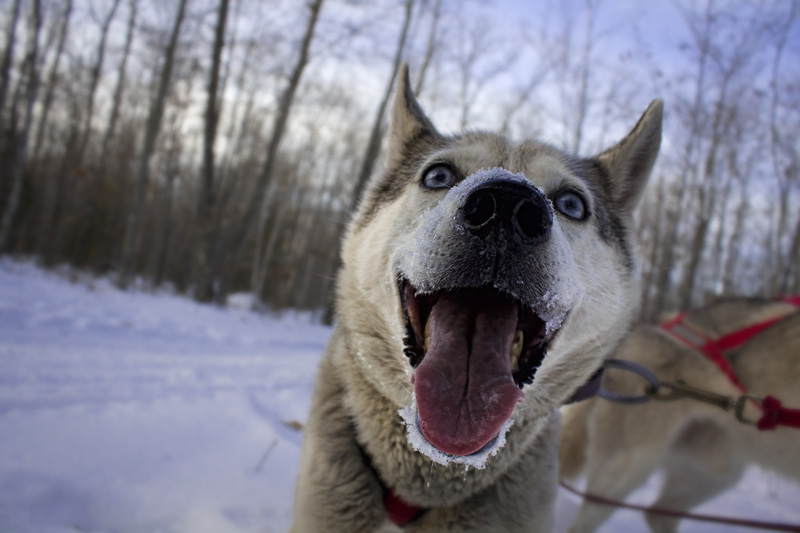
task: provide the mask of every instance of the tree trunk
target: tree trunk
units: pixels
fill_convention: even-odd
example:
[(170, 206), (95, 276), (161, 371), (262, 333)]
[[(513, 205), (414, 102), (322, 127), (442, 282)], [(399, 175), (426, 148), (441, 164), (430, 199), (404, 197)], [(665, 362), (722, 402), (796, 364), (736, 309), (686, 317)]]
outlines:
[(794, 233), (791, 249), (790, 262), (794, 270), (794, 276), (791, 275), (791, 270), (787, 268), (786, 284), (784, 287), (784, 294), (800, 294), (800, 218), (798, 218)]
[(11, 227), (19, 207), (24, 177), (24, 168), (27, 161), (28, 139), (32, 121), (33, 109), (37, 95), (39, 78), (37, 68), (38, 48), (41, 25), (41, 0), (33, 0), (31, 5), (30, 28), (28, 34), (28, 41), (24, 64), (26, 75), (25, 111), (22, 128), (16, 132), (15, 139), (14, 155), (9, 173), (11, 181), (11, 190), (3, 216), (0, 222), (0, 251), (6, 249), (11, 236)]
[(441, 0), (434, 0), (431, 25), (426, 46), (423, 62), (417, 75), (417, 84), (414, 93), (417, 98), (420, 96), (428, 69), (439, 46), (437, 37), (441, 15)]
[(134, 35), (137, 15), (137, 0), (131, 0), (130, 4), (128, 21), (122, 59), (118, 68), (118, 74), (115, 89), (113, 94), (112, 105), (102, 142), (101, 156), (98, 175), (105, 174), (109, 148), (109, 144), (114, 135), (121, 105), (124, 89), (125, 74), (127, 62), (129, 57)]
[(49, 72), (47, 84), (39, 118), (32, 159), (34, 165), (38, 165), (44, 135), (55, 90), (60, 62), (63, 52), (65, 46), (72, 9), (72, 0), (66, 0), (63, 14), (62, 23), (59, 30), (58, 42), (54, 59)]
[(728, 121), (724, 119), (725, 112), (724, 105), (726, 98), (726, 84), (722, 85), (715, 109), (713, 121), (711, 145), (708, 150), (704, 163), (701, 181), (698, 185), (699, 221), (696, 228), (690, 251), (690, 261), (679, 292), (679, 300), (682, 308), (690, 308), (696, 303), (693, 298), (695, 289), (699, 281), (700, 274), (699, 269), (706, 246), (711, 220), (717, 200), (717, 195), (715, 189), (717, 179), (716, 172), (716, 165), (717, 153)]
[(580, 153), (581, 147), (583, 140), (583, 133), (589, 105), (589, 87), (592, 63), (591, 56), (594, 43), (594, 28), (596, 11), (596, 7), (591, 0), (586, 0), (586, 15), (587, 19), (586, 38), (581, 58), (581, 66), (577, 107), (577, 117), (571, 145), (571, 152), (575, 154)]
[[(53, 211), (43, 249), (44, 264), (52, 264), (61, 257), (66, 226), (61, 217), (68, 200), (69, 192), (74, 191), (74, 181), (83, 164), (84, 157), (90, 136), (97, 89), (102, 71), (109, 29), (121, 0), (115, 0), (102, 24), (100, 37), (97, 48), (95, 61), (90, 70), (89, 85), (85, 99), (82, 119), (76, 130), (76, 141), (72, 150), (65, 153), (59, 170), (55, 178), (57, 192)], [(73, 250), (72, 261), (80, 266), (85, 266), (85, 260), (90, 254), (90, 249), (94, 240), (93, 233), (95, 228), (91, 222), (94, 218), (95, 207), (94, 194), (98, 188), (99, 174), (95, 172), (92, 176), (90, 189), (76, 203), (76, 208), (82, 211), (82, 216), (89, 222), (85, 227), (80, 238), (76, 240), (77, 247)]]
[(220, 111), (217, 96), (220, 74), (220, 66), (229, 4), (229, 0), (220, 0), (218, 17), (212, 53), (212, 63), (208, 87), (205, 117), (203, 160), (201, 191), (198, 205), (197, 222), (199, 237), (195, 267), (196, 273), (195, 298), (199, 301), (210, 301), (213, 297), (213, 287), (208, 273), (209, 267), (209, 260), (213, 254), (214, 245), (213, 230), (216, 213), (216, 190), (214, 181), (215, 160), (214, 147)]
[[(306, 28), (299, 56), (291, 75), (289, 83), (279, 101), (279, 106), (274, 121), (266, 158), (263, 169), (249, 202), (243, 219), (233, 236), (231, 246), (233, 250), (231, 263), (221, 280), (219, 299), (224, 298), (241, 261), (247, 236), (256, 220), (259, 208), (263, 207), (265, 194), (268, 186), (272, 180), (272, 175), (276, 162), (279, 148), (285, 129), (296, 91), (300, 83), (304, 69), (308, 61), (310, 48), (319, 14), (323, 0), (314, 0), (310, 7), (310, 14)], [(209, 274), (212, 280), (216, 275), (225, 248), (224, 244), (215, 255), (215, 259), (212, 263)]]
[(723, 294), (735, 287), (735, 282), (738, 276), (736, 270), (741, 254), (741, 246), (738, 242), (745, 233), (750, 212), (750, 207), (749, 198), (747, 191), (746, 182), (742, 182), (742, 192), (739, 204), (735, 213), (734, 225), (731, 233), (732, 238), (729, 244), (728, 256), (725, 263), (723, 279), (724, 281)]
[(654, 314), (663, 313), (670, 304), (674, 303), (668, 301), (668, 296), (673, 293), (670, 279), (674, 263), (676, 247), (679, 240), (681, 223), (688, 198), (687, 189), (689, 182), (689, 176), (693, 167), (694, 155), (700, 130), (700, 120), (704, 103), (703, 95), (706, 89), (705, 82), (710, 52), (710, 45), (708, 37), (711, 17), (710, 10), (710, 1), (707, 5), (704, 31), (705, 39), (701, 41), (698, 60), (698, 68), (694, 91), (694, 100), (692, 105), (689, 130), (686, 136), (682, 166), (680, 186), (678, 190), (680, 195), (675, 212), (667, 221), (667, 226), (666, 238), (661, 247), (663, 252), (656, 276), (656, 294), (652, 308)]
[(127, 226), (119, 268), (117, 280), (117, 285), (121, 288), (126, 288), (129, 282), (130, 271), (133, 253), (138, 233), (140, 219), (145, 199), (145, 195), (149, 180), (150, 162), (155, 149), (155, 144), (159, 131), (165, 105), (165, 101), (170, 79), (181, 26), (184, 18), (186, 4), (186, 0), (180, 0), (178, 11), (167, 48), (166, 48), (164, 61), (161, 71), (157, 93), (152, 102), (148, 116), (141, 156), (137, 174), (137, 185), (132, 208)]
[(6, 31), (6, 43), (3, 54), (2, 63), (0, 63), (0, 132), (2, 132), (3, 120), (3, 112), (5, 109), (5, 104), (11, 77), (11, 68), (13, 61), (13, 53), (15, 44), (17, 23), (19, 18), (21, 0), (14, 0), (13, 6)]
[[(773, 267), (776, 273), (771, 290), (773, 294), (786, 289), (789, 281), (788, 272), (798, 256), (794, 255), (783, 256), (782, 238), (789, 232), (789, 219), (791, 182), (797, 178), (797, 170), (794, 138), (787, 143), (782, 137), (778, 124), (783, 121), (778, 112), (779, 102), (779, 84), (781, 69), (781, 63), (789, 34), (800, 7), (799, 2), (792, 2), (789, 12), (783, 21), (783, 26), (777, 41), (773, 58), (771, 71), (770, 128), (770, 135), (771, 139), (770, 148), (773, 170), (778, 181), (779, 197), (779, 203), (777, 231), (773, 233), (772, 245), (773, 251)], [(782, 147), (789, 152), (792, 163), (783, 171), (780, 151)]]
[(383, 122), (386, 109), (394, 87), (397, 74), (399, 70), (412, 17), (413, 7), (415, 0), (405, 0), (405, 17), (394, 59), (391, 75), (375, 117), (368, 144), (361, 166), (351, 202), (352, 207), (356, 206), (371, 176), (380, 151), (383, 135)]
[(243, 145), (244, 134), (254, 103), (255, 91), (250, 90), (244, 108), (244, 112), (241, 112), (244, 89), (247, 74), (251, 72), (250, 60), (256, 47), (256, 41), (251, 39), (246, 46), (240, 70), (235, 85), (238, 89), (229, 115), (228, 129), (223, 133), (225, 138), (232, 141), (226, 149), (219, 165), (220, 171), (223, 177), (229, 173), (232, 162), (232, 158), (234, 154), (241, 156), (239, 151)]
[[(665, 205), (668, 197), (667, 180), (662, 177), (658, 181), (658, 185), (653, 213), (653, 218), (649, 220), (652, 236), (649, 240), (650, 252), (648, 256), (647, 272), (643, 276), (640, 312), (639, 319), (644, 322), (651, 322), (656, 318), (653, 303), (654, 294), (659, 289), (653, 285), (661, 247), (662, 230), (665, 226), (664, 221), (666, 210)], [(646, 209), (640, 208), (640, 224), (645, 223), (642, 219)]]
[(723, 259), (725, 244), (726, 229), (729, 225), (729, 206), (733, 180), (729, 179), (725, 179), (723, 183), (723, 188), (717, 216), (719, 223), (710, 260), (713, 267), (711, 280), (712, 284), (711, 290), (705, 290), (703, 295), (702, 302), (706, 302), (710, 297), (723, 294), (722, 290), (724, 286), (723, 277), (724, 264)]
[(100, 39), (98, 44), (95, 62), (91, 69), (90, 84), (86, 99), (86, 112), (81, 130), (81, 136), (73, 162), (74, 165), (81, 165), (84, 153), (90, 136), (96, 93), (102, 71), (105, 53), (106, 43), (109, 28), (112, 22), (121, 0), (114, 0), (111, 8), (101, 27)]
[[(255, 303), (260, 297), (267, 279), (274, 251), (278, 241), (279, 233), (285, 228), (294, 227), (286, 219), (286, 211), (291, 206), (300, 209), (303, 192), (307, 189), (307, 185), (313, 173), (313, 169), (308, 169), (304, 171), (298, 171), (294, 182), (290, 186), (291, 194), (289, 200), (280, 202), (275, 210), (274, 220), (271, 226), (260, 264), (260, 269), (254, 268), (251, 279), (252, 291)], [(258, 254), (260, 247), (256, 247), (256, 254)]]

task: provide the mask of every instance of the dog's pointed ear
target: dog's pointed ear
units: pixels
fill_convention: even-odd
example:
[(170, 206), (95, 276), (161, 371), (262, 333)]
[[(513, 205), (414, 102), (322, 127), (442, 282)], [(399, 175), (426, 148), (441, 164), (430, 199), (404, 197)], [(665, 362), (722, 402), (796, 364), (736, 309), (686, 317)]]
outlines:
[(656, 160), (660, 147), (661, 139), (663, 108), (663, 101), (657, 98), (648, 107), (636, 125), (627, 136), (615, 146), (599, 154), (595, 157), (605, 168), (609, 174), (609, 185), (612, 198), (618, 206), (630, 212), (634, 209), (642, 195), (648, 178)]
[(422, 110), (415, 98), (409, 79), (409, 69), (407, 64), (403, 64), (400, 69), (396, 92), (391, 113), (391, 124), (389, 137), (388, 154), (390, 162), (402, 156), (404, 146), (413, 140), (423, 135), (439, 136), (438, 132)]

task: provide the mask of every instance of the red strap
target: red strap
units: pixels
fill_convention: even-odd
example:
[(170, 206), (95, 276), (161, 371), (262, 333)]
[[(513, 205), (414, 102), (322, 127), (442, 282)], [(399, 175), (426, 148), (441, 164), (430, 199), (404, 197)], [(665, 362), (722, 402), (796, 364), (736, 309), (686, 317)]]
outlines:
[(713, 342), (719, 351), (724, 351), (733, 349), (738, 347), (745, 343), (752, 338), (768, 328), (781, 321), (786, 317), (782, 317), (775, 319), (759, 323), (754, 325), (729, 334), (722, 337)]
[(397, 526), (402, 527), (409, 523), (423, 512), (423, 508), (409, 504), (397, 496), (393, 490), (390, 490), (388, 495), (384, 498), (384, 507), (388, 515), (389, 520)]
[(716, 365), (741, 392), (747, 392), (744, 386), (739, 380), (730, 363), (723, 355), (721, 350), (715, 341), (709, 340), (701, 349), (703, 354)]
[(668, 331), (670, 331), (672, 327), (678, 324), (682, 323), (684, 318), (687, 313), (686, 311), (678, 313), (675, 317), (661, 324), (661, 327)]
[[(715, 340), (708, 337), (700, 331), (696, 330), (683, 322), (686, 312), (682, 312), (672, 319), (660, 325), (667, 333), (683, 343), (701, 352), (713, 362), (729, 379), (736, 386), (744, 393), (746, 389), (736, 375), (729, 361), (724, 357), (723, 352), (734, 349), (744, 344), (757, 335), (787, 317), (782, 317), (762, 322), (734, 332)], [(784, 408), (779, 400), (771, 396), (766, 396), (761, 403), (762, 415), (756, 425), (759, 430), (773, 430), (779, 425), (791, 427), (800, 429), (800, 409), (792, 409)], [(700, 345), (680, 333), (681, 328), (706, 340), (704, 344)], [(785, 302), (800, 307), (800, 295), (780, 298)]]
[(758, 421), (756, 425), (759, 430), (773, 430), (779, 425), (791, 427), (800, 429), (800, 409), (792, 409), (784, 408), (779, 400), (771, 396), (766, 396), (762, 402), (763, 415)]
[(800, 295), (793, 295), (795, 296), (790, 296), (782, 297), (781, 300), (791, 304), (797, 307), (800, 307)]
[[(687, 312), (682, 312), (672, 319), (659, 325), (663, 330), (676, 339), (690, 347), (701, 352), (717, 366), (729, 379), (735, 385), (743, 392), (745, 392), (744, 386), (739, 380), (729, 362), (723, 355), (720, 341), (712, 339), (700, 331), (682, 322)], [(719, 340), (729, 339), (723, 344), (727, 345), (735, 342), (739, 344), (746, 342), (753, 334), (745, 336), (740, 336), (738, 331)]]

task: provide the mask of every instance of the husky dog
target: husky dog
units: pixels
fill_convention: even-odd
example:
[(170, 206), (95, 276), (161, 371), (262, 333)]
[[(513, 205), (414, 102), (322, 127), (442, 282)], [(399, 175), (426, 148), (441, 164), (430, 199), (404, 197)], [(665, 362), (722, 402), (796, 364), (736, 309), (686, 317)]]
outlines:
[[(711, 405), (688, 399), (629, 406), (595, 399), (563, 408), (564, 419), (560, 452), (562, 479), (574, 479), (585, 469), (587, 482), (586, 491), (603, 497), (622, 500), (658, 468), (665, 469), (665, 481), (654, 507), (685, 511), (697, 506), (734, 485), (748, 464), (757, 464), (800, 482), (800, 462), (796, 459), (800, 444), (800, 430), (780, 426), (773, 431), (760, 431), (751, 425), (742, 424), (730, 413)], [(712, 340), (753, 325), (781, 319), (747, 342), (725, 354), (736, 376), (748, 392), (757, 396), (772, 395), (789, 407), (800, 407), (800, 365), (800, 312), (790, 303), (769, 300), (730, 299), (688, 312), (683, 321)], [(658, 326), (643, 325), (636, 328), (615, 352), (614, 357), (639, 363), (649, 369), (663, 382), (682, 382), (721, 394), (736, 397), (742, 394), (721, 369), (700, 352), (677, 339)], [(572, 530), (578, 533), (593, 532), (614, 511), (613, 507), (584, 502)], [(630, 374), (611, 370), (603, 377), (603, 387), (616, 393), (641, 394), (643, 382)], [(653, 532), (677, 531), (678, 519), (649, 513), (646, 518)], [(758, 419), (759, 409), (746, 410), (747, 418)]]
[(513, 143), (493, 133), (473, 133), (451, 136), (440, 134), (415, 101), (404, 66), (393, 105), (386, 171), (369, 185), (345, 237), (337, 289), (338, 322), (319, 367), (303, 444), (292, 532), (340, 532), (395, 531), (383, 502), (386, 495), (426, 511), (404, 530), (438, 532), (549, 531), (557, 481), (558, 407), (592, 376), (628, 329), (637, 298), (630, 230), (631, 216), (657, 155), (661, 137), (662, 102), (654, 101), (626, 139), (593, 158), (577, 158), (538, 142)]

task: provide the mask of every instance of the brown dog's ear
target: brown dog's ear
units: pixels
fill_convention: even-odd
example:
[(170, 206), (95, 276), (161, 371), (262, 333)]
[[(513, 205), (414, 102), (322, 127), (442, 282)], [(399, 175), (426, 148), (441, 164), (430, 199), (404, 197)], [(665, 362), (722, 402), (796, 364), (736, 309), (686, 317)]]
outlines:
[(629, 212), (634, 209), (641, 197), (648, 178), (656, 160), (660, 148), (663, 110), (663, 100), (657, 99), (650, 104), (636, 125), (627, 136), (615, 146), (601, 153), (595, 157), (605, 167), (609, 174), (609, 186), (612, 197), (616, 204)]
[(439, 136), (434, 126), (424, 113), (415, 98), (409, 80), (409, 70), (407, 64), (403, 64), (401, 67), (391, 114), (391, 124), (388, 148), (388, 156), (390, 164), (402, 156), (404, 146), (409, 142), (423, 135)]

